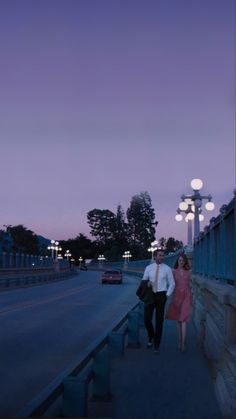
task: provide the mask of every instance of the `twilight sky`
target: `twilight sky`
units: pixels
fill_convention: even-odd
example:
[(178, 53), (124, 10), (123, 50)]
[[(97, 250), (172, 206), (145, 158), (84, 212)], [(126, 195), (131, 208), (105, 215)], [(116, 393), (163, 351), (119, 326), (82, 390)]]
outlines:
[(232, 199), (236, 181), (235, 130), (235, 0), (0, 0), (0, 52), (1, 60), (0, 83), (0, 131), (1, 153), (0, 168), (1, 184), (0, 229), (5, 224), (21, 224), (48, 238), (60, 240), (74, 237), (80, 233), (89, 236), (86, 213), (93, 208), (116, 210), (118, 203), (126, 211), (133, 195), (148, 190), (159, 222), (156, 232), (156, 238), (173, 236), (186, 244), (187, 228), (186, 222), (177, 223), (174, 217), (182, 194), (191, 193), (190, 180), (199, 176), (204, 182), (203, 194), (212, 194), (217, 209), (210, 213), (204, 210), (205, 219), (201, 226), (208, 224), (210, 217), (218, 215), (220, 207)]

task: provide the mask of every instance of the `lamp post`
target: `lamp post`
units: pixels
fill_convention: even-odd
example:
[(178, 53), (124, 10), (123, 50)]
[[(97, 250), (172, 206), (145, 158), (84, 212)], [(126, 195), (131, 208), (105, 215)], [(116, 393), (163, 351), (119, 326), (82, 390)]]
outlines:
[[(127, 263), (129, 263), (129, 258), (133, 256), (131, 255), (130, 251), (125, 251), (123, 255), (122, 256), (125, 260), (125, 265)], [(128, 262), (127, 261), (128, 259)]]
[(158, 242), (157, 240), (156, 240), (152, 242), (150, 248), (149, 246), (148, 251), (152, 253), (152, 259), (151, 257), (152, 262), (154, 260), (153, 255), (155, 250), (157, 250)]
[(59, 242), (54, 240), (51, 240), (51, 246), (48, 246), (48, 250), (51, 250), (51, 256), (53, 260), (54, 258), (54, 250), (55, 252), (55, 260), (57, 260), (58, 251), (61, 251), (62, 249), (63, 248), (59, 247)]
[(79, 259), (79, 268), (81, 268), (81, 266), (83, 259), (82, 257), (79, 257), (78, 261)]
[(191, 186), (194, 193), (187, 195), (183, 194), (181, 197), (182, 200), (179, 205), (177, 212), (178, 213), (175, 217), (176, 221), (181, 221), (182, 219), (181, 211), (186, 213), (185, 219), (188, 223), (188, 244), (192, 244), (192, 239), (190, 239), (190, 233), (192, 236), (191, 227), (192, 220), (194, 220), (194, 239), (196, 239), (200, 232), (200, 221), (203, 221), (204, 217), (201, 213), (202, 209), (202, 204), (203, 200), (207, 200), (205, 207), (208, 211), (214, 210), (215, 206), (212, 200), (212, 195), (201, 195), (199, 191), (203, 188), (203, 183), (201, 179), (193, 179), (191, 182)]
[(54, 246), (55, 240), (51, 240), (51, 246), (46, 247), (49, 249), (47, 250), (51, 250), (51, 258), (54, 259)]
[(59, 246), (59, 242), (57, 240), (55, 243), (55, 258), (57, 261), (58, 255), (58, 251), (61, 251), (63, 249)]
[(98, 260), (99, 260), (99, 264), (103, 265), (102, 264), (104, 263), (102, 262), (106, 260), (105, 259), (104, 255), (99, 255)]
[(70, 250), (66, 250), (65, 254), (64, 255), (66, 258), (68, 262), (69, 258), (73, 255), (70, 253)]
[[(187, 245), (190, 251), (191, 249), (192, 251), (192, 244), (193, 246), (192, 239), (192, 222), (194, 218), (194, 214), (192, 210), (193, 201), (191, 200), (188, 201), (190, 202), (186, 202), (187, 200), (185, 202), (181, 202), (178, 209), (177, 208), (177, 213), (175, 217), (176, 221), (182, 221), (183, 217), (181, 213), (181, 212), (185, 214), (185, 222), (186, 220), (188, 226), (187, 233)], [(180, 209), (183, 208), (185, 209)]]

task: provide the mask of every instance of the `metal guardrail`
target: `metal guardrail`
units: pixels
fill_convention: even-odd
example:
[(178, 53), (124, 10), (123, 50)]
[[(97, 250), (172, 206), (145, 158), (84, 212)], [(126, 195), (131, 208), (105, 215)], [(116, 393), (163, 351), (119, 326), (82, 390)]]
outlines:
[[(70, 416), (79, 417), (86, 417), (87, 413), (88, 395), (88, 384), (93, 380), (93, 397), (98, 401), (110, 400), (111, 396), (110, 389), (110, 359), (124, 354), (125, 335), (128, 335), (128, 346), (135, 347), (139, 347), (139, 311), (140, 303), (136, 303), (129, 312), (124, 315), (119, 321), (115, 321), (112, 326), (99, 337), (82, 353), (37, 396), (24, 407), (15, 417), (19, 418), (26, 417), (41, 417), (51, 408), (58, 398), (62, 399), (60, 405), (56, 407), (52, 415), (68, 417)], [(75, 392), (76, 387), (76, 397), (74, 396)]]

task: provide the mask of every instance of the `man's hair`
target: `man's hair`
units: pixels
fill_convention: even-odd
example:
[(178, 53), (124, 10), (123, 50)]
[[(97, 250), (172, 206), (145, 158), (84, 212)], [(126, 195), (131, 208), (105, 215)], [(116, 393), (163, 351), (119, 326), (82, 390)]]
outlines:
[(164, 253), (164, 249), (163, 248), (159, 248), (155, 250), (153, 254), (154, 254), (155, 257), (157, 254), (157, 253), (162, 252)]

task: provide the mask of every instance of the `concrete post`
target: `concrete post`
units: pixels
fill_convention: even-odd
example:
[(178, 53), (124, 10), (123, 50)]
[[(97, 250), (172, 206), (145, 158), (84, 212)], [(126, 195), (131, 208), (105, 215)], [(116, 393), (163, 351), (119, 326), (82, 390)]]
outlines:
[(9, 254), (7, 252), (3, 252), (2, 255), (2, 267), (4, 268), (8, 268), (9, 266)]
[(209, 272), (210, 276), (214, 276), (215, 272), (215, 240), (214, 233), (215, 219), (213, 216), (210, 221), (210, 233), (209, 252)]
[(13, 268), (14, 266), (14, 262), (13, 253), (9, 253), (9, 268)]
[(87, 417), (88, 413), (87, 401), (88, 399), (88, 386), (86, 378), (81, 378), (69, 376), (64, 379), (63, 384), (64, 388), (63, 393), (63, 400), (62, 409), (64, 417)]
[(111, 399), (110, 386), (110, 371), (109, 352), (108, 347), (105, 347), (95, 356), (93, 366), (94, 375), (93, 386), (93, 399), (101, 399), (107, 401)]
[(25, 256), (22, 252), (20, 255), (19, 253), (19, 265), (20, 267), (24, 267), (24, 262)]
[(29, 267), (29, 256), (27, 253), (25, 256), (25, 267)]
[(111, 356), (111, 358), (120, 357), (124, 355), (124, 351), (125, 337), (124, 333), (120, 332), (111, 332), (108, 336), (109, 352)]
[(15, 256), (15, 266), (17, 269), (20, 265), (20, 261), (19, 263), (20, 256), (19, 253), (16, 253)]
[(138, 347), (140, 346), (139, 337), (139, 312), (137, 311), (130, 311), (128, 314), (128, 347)]
[(225, 278), (226, 272), (226, 234), (225, 217), (226, 205), (223, 205), (220, 209), (221, 218), (220, 220), (220, 224), (219, 229), (220, 227), (219, 236), (219, 273), (221, 277), (221, 278)]

